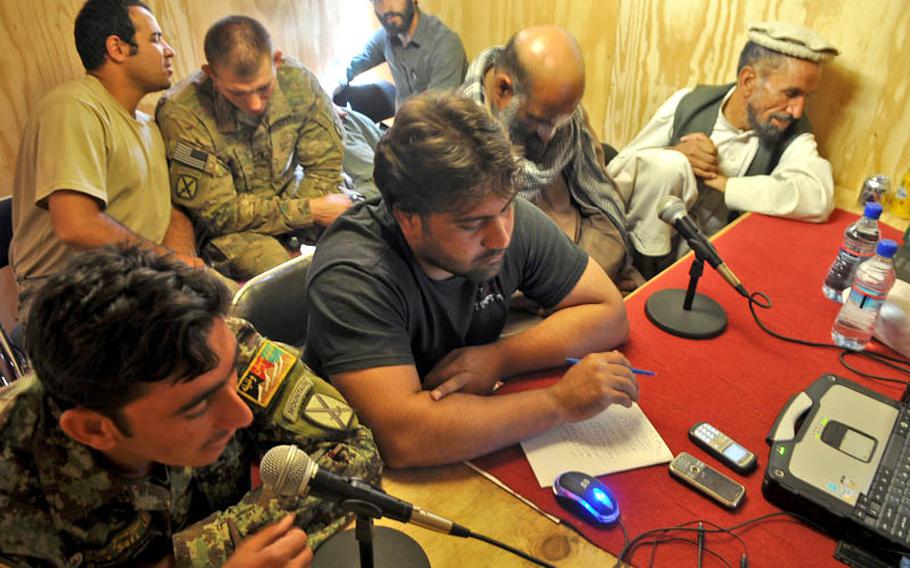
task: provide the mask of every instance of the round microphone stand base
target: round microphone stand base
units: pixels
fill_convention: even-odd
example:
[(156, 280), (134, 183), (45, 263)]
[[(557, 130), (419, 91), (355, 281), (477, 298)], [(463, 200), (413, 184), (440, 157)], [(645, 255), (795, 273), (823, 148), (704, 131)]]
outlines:
[(680, 289), (670, 289), (660, 291), (652, 295), (647, 301), (645, 307), (646, 314), (649, 320), (661, 329), (675, 336), (691, 339), (708, 339), (720, 335), (725, 329), (727, 325), (727, 317), (722, 306), (710, 297), (701, 294), (695, 293), (689, 310), (684, 309), (687, 291)]
[[(313, 568), (364, 568), (368, 567), (385, 568), (430, 568), (429, 559), (419, 544), (409, 536), (402, 532), (392, 528), (381, 526), (371, 526), (373, 564), (368, 564), (362, 561), (363, 542), (359, 542), (355, 534), (358, 530), (349, 530), (336, 534), (320, 546), (315, 554)], [(360, 516), (357, 522), (361, 522)]]

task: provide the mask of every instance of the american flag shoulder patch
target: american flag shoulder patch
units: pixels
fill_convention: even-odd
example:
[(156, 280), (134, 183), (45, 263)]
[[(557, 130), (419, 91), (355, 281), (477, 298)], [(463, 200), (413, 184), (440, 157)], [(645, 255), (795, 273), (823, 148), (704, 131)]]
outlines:
[(171, 158), (175, 161), (203, 172), (208, 172), (208, 165), (210, 161), (210, 154), (202, 150), (195, 148), (188, 144), (182, 141), (177, 143), (173, 150)]

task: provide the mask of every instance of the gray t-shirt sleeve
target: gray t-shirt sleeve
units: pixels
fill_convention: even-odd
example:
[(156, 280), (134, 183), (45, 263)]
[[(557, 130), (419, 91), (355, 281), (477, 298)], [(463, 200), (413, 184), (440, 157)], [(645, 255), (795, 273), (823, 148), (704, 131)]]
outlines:
[(414, 364), (407, 325), (407, 303), (399, 291), (378, 278), (350, 265), (338, 265), (319, 274), (307, 286), (307, 338), (305, 354), (306, 361), (319, 375), (327, 378), (335, 374), (374, 367)]
[(518, 258), (522, 261), (521, 276), (518, 288), (529, 298), (547, 309), (560, 303), (576, 286), (587, 266), (588, 255), (572, 242), (564, 232), (538, 208), (522, 199), (517, 197), (515, 231), (513, 235), (515, 252), (523, 251)]

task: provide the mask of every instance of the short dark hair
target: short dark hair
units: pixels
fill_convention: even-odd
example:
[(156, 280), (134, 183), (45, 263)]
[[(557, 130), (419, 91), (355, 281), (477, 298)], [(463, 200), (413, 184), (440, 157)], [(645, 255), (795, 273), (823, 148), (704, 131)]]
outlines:
[(75, 20), (74, 32), (76, 48), (85, 69), (89, 71), (98, 69), (104, 62), (107, 55), (106, 39), (113, 34), (132, 46), (131, 53), (134, 54), (138, 48), (135, 39), (136, 30), (130, 17), (129, 8), (135, 6), (151, 12), (150, 8), (140, 0), (88, 0), (81, 9)]
[(229, 305), (229, 293), (222, 282), (204, 270), (190, 268), (171, 255), (167, 256), (133, 245), (120, 247), (106, 247), (77, 255), (64, 270), (53, 276), (37, 291), (31, 302), (26, 327), (26, 350), (38, 378), (48, 393), (63, 409), (81, 407), (97, 411), (109, 417), (124, 430), (119, 410), (145, 393), (145, 384), (168, 379), (177, 382), (188, 381), (218, 366), (217, 357), (206, 341), (215, 318), (224, 316)]
[(378, 142), (375, 156), (374, 180), (387, 206), (425, 217), (433, 213), (462, 211), (490, 194), (512, 196), (516, 192), (512, 179), (517, 169), (517, 163), (512, 148), (500, 126), (487, 111), (465, 96), (451, 92), (437, 92), (429, 91), (411, 98), (397, 112), (393, 125)]
[(516, 38), (518, 34), (514, 34), (509, 40), (499, 55), (495, 62), (496, 69), (506, 72), (512, 78), (513, 84), (512, 86), (515, 93), (521, 95), (528, 91), (531, 87), (531, 78), (526, 68), (519, 58), (516, 47)]
[(771, 50), (751, 41), (747, 41), (740, 55), (737, 70), (737, 76), (747, 66), (751, 66), (761, 75), (765, 75), (768, 71), (780, 68), (784, 63), (787, 55)]
[(213, 67), (227, 67), (242, 77), (251, 76), (258, 72), (264, 57), (272, 57), (272, 45), (270, 36), (266, 28), (258, 21), (250, 17), (239, 15), (229, 15), (215, 22), (207, 31), (204, 40), (204, 52), (208, 64)]

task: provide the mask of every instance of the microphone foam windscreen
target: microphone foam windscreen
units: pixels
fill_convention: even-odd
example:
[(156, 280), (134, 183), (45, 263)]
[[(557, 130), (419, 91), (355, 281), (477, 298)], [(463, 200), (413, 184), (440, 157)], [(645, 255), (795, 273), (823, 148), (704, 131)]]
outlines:
[(308, 484), (315, 465), (305, 452), (292, 445), (282, 445), (271, 448), (264, 456), (260, 464), (260, 475), (264, 484), (270, 488), (277, 496), (290, 497), (301, 494)]
[(657, 213), (659, 218), (666, 223), (671, 224), (681, 215), (686, 215), (686, 210), (685, 205), (679, 197), (671, 195), (666, 195), (659, 200), (657, 206)]

